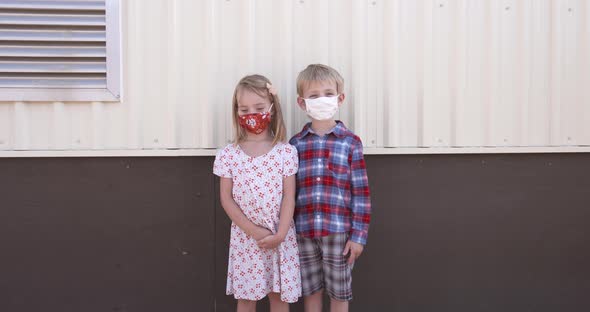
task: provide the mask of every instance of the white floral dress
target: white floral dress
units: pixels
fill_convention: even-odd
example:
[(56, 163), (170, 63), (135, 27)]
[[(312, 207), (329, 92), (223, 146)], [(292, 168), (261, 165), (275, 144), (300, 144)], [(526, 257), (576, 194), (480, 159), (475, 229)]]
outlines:
[[(214, 174), (223, 177), (232, 179), (233, 183), (232, 195), (234, 200), (249, 220), (255, 224), (267, 228), (275, 234), (278, 228), (283, 185), (283, 178), (296, 174), (298, 167), (298, 158), (296, 148), (288, 144), (278, 143), (266, 154), (256, 157), (251, 157), (244, 153), (238, 145), (230, 144), (218, 152), (214, 164)], [(301, 295), (301, 280), (299, 266), (299, 257), (294, 225), (293, 221), (284, 240), (276, 249), (263, 249), (258, 247), (255, 240), (232, 222), (229, 254), (227, 283), (226, 294), (233, 295), (236, 299), (259, 300), (265, 297), (270, 292), (280, 293), (281, 300), (285, 302), (296, 302)]]

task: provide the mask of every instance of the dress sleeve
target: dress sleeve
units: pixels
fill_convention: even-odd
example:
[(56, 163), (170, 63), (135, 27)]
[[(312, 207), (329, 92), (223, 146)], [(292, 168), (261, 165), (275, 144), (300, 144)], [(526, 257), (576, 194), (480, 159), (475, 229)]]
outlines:
[(213, 171), (214, 174), (220, 177), (228, 178), (232, 178), (232, 169), (229, 163), (229, 159), (227, 147), (218, 151), (214, 162)]
[(287, 143), (284, 150), (283, 161), (283, 177), (287, 177), (296, 174), (298, 170), (299, 163), (297, 149), (293, 146)]

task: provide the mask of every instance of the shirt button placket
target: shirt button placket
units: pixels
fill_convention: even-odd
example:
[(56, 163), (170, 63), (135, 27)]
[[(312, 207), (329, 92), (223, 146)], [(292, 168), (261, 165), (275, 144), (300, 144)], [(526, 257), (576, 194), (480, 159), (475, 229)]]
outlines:
[[(317, 188), (316, 199), (316, 207), (314, 221), (315, 224), (317, 229), (321, 229), (322, 218), (319, 209), (320, 205), (320, 201), (321, 195), (319, 191), (320, 189), (319, 185), (321, 181), (321, 177), (324, 173), (323, 170), (322, 161), (323, 154), (319, 154), (318, 157), (318, 168), (317, 172), (318, 176), (316, 178), (316, 183), (318, 184)], [(323, 151), (324, 150), (325, 142), (323, 137), (320, 137), (318, 141), (319, 143), (319, 151)]]

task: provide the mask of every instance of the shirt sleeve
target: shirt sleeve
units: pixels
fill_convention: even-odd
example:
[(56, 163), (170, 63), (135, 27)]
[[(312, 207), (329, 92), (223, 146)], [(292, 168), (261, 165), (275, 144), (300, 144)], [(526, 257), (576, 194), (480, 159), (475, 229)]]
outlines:
[(351, 147), (350, 157), (351, 177), (352, 209), (352, 218), (351, 241), (365, 245), (367, 240), (369, 226), (371, 214), (371, 205), (369, 188), (365, 162), (363, 154), (363, 149), (361, 140), (357, 138)]
[(215, 162), (214, 160), (213, 172), (214, 174), (220, 177), (228, 178), (232, 178), (232, 169), (229, 163), (229, 159), (226, 147), (225, 149), (219, 150), (216, 155)]
[(284, 150), (283, 163), (283, 177), (287, 177), (296, 174), (298, 171), (299, 162), (298, 157), (297, 149), (293, 146), (287, 143)]

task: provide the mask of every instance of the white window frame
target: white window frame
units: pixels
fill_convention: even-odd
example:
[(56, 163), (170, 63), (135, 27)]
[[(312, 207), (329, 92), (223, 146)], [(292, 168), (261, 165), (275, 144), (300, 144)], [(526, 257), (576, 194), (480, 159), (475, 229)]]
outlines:
[(109, 102), (114, 102), (121, 101), (122, 95), (121, 46), (121, 25), (120, 0), (105, 0), (106, 36), (106, 78), (106, 88), (94, 89), (68, 88), (0, 88), (0, 101), (21, 101), (25, 102), (36, 101), (69, 102), (67, 101), (84, 102), (94, 101)]

